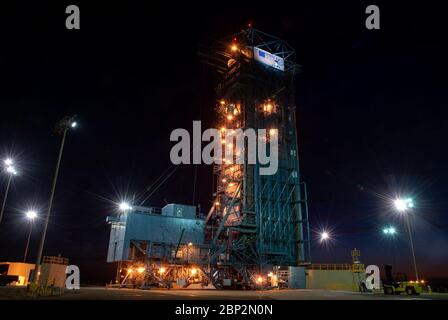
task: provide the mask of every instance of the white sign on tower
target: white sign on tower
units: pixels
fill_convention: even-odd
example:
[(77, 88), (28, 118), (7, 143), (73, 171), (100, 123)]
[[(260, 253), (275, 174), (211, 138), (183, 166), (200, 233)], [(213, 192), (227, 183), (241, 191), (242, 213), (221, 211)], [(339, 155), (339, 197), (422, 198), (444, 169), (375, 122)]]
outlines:
[(254, 50), (254, 59), (264, 64), (279, 70), (284, 71), (284, 59), (280, 57), (270, 53), (269, 52), (259, 48), (255, 47)]

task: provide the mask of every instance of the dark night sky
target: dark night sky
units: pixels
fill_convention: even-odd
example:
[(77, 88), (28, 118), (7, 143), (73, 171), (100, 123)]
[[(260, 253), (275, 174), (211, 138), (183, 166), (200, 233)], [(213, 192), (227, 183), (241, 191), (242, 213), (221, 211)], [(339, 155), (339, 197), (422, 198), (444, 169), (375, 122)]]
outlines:
[[(286, 39), (296, 50), (301, 72), (296, 79), (296, 99), (302, 174), (308, 185), (311, 222), (314, 240), (317, 232), (325, 228), (332, 230), (332, 243), (324, 247), (313, 241), (313, 262), (349, 262), (351, 247), (360, 248), (364, 263), (381, 265), (392, 260), (393, 244), (382, 236), (381, 227), (392, 222), (400, 231), (394, 245), (400, 271), (410, 272), (410, 252), (403, 223), (390, 209), (390, 200), (399, 192), (415, 197), (416, 207), (413, 222), (415, 245), (422, 277), (448, 277), (448, 227), (447, 206), (448, 157), (447, 66), (448, 49), (442, 9), (430, 5), (389, 7), (377, 2), (347, 1), (332, 5), (304, 4), (301, 0), (294, 9), (282, 6), (274, 10), (258, 1), (236, 9), (226, 5), (221, 8), (209, 8), (198, 4), (143, 7), (135, 2), (94, 7), (86, 2), (76, 2), (81, 8), (81, 31), (65, 30), (65, 5), (43, 4), (0, 9), (0, 157), (14, 156), (22, 173), (15, 179), (9, 196), (5, 218), (0, 227), (0, 260), (21, 260), (28, 232), (22, 211), (34, 204), (43, 212), (48, 200), (59, 140), (52, 132), (55, 123), (66, 114), (79, 114), (79, 127), (68, 135), (45, 250), (48, 255), (62, 254), (81, 267), (82, 281), (109, 281), (114, 275), (113, 267), (105, 263), (109, 230), (104, 218), (115, 210), (113, 202), (142, 192), (169, 166), (170, 132), (177, 127), (191, 130), (192, 121), (201, 119), (209, 127), (214, 126), (214, 78), (209, 69), (201, 64), (197, 55), (198, 45), (240, 31), (250, 21), (259, 29)], [(165, 202), (192, 203), (193, 166), (181, 167), (145, 204), (161, 207)], [(211, 167), (198, 167), (197, 202), (208, 210), (211, 201), (212, 183)], [(381, 31), (369, 31), (364, 27), (365, 7), (374, 3), (381, 6)], [(32, 238), (31, 259), (37, 251), (39, 223)], [(6, 180), (3, 174), (0, 187), (2, 197)]]

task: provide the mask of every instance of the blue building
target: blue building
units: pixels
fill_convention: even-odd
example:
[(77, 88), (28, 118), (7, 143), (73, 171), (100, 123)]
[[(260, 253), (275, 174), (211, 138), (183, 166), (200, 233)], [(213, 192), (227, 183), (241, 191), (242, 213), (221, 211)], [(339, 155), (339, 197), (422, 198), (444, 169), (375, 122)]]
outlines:
[(107, 258), (107, 262), (115, 262), (143, 260), (147, 259), (155, 261), (168, 261), (175, 258), (176, 251), (181, 247), (190, 244), (194, 244), (196, 248), (204, 243), (204, 220), (197, 216), (196, 207), (192, 206), (177, 204), (169, 204), (161, 209), (153, 207), (134, 207), (116, 216), (111, 216), (107, 217), (107, 221), (111, 226), (111, 231)]

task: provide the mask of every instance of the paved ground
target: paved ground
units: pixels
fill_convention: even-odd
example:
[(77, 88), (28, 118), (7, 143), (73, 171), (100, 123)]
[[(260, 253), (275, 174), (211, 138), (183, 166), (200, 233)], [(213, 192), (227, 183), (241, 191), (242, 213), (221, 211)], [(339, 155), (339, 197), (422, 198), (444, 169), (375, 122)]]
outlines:
[[(66, 291), (63, 296), (45, 297), (40, 297), (35, 299), (81, 300), (184, 300), (203, 300), (207, 299), (216, 300), (262, 300), (266, 299), (283, 300), (448, 300), (448, 294), (424, 294), (417, 296), (409, 296), (405, 295), (395, 296), (389, 296), (381, 294), (363, 293), (359, 293), (344, 291), (320, 290), (288, 290), (254, 291), (216, 290), (174, 290), (156, 289), (150, 290), (128, 289), (107, 289), (103, 287), (87, 287), (72, 291)], [(23, 289), (9, 288), (0, 288), (0, 299), (34, 299), (25, 296)]]

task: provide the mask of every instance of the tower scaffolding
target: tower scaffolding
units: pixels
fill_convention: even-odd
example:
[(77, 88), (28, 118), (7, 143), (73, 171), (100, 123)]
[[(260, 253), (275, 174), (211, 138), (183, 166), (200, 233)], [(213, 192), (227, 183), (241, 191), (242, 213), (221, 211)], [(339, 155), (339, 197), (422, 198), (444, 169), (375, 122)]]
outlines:
[[(299, 167), (293, 79), (297, 71), (295, 60), (295, 51), (283, 40), (255, 29), (250, 28), (229, 38), (216, 42), (210, 47), (202, 49), (200, 53), (205, 63), (211, 65), (219, 75), (220, 80), (216, 90), (218, 97), (216, 108), (218, 119), (217, 123), (222, 129), (223, 155), (227, 149), (233, 149), (233, 160), (240, 156), (244, 159), (242, 164), (225, 161), (213, 167), (217, 180), (214, 204), (207, 217), (205, 229), (205, 241), (211, 245), (210, 264), (212, 266), (208, 273), (218, 275), (225, 268), (227, 273), (237, 272), (246, 281), (253, 283), (261, 282), (259, 275), (275, 266), (297, 266), (310, 261), (310, 242), (306, 188), (300, 174)], [(278, 134), (278, 171), (273, 175), (261, 175), (259, 170), (263, 167), (258, 160), (255, 164), (248, 164), (247, 141), (243, 150), (237, 150), (235, 144), (225, 139), (224, 132), (239, 129), (265, 129), (270, 133), (266, 137), (268, 147), (271, 129), (278, 129), (272, 134)], [(257, 139), (263, 138), (257, 134)], [(238, 156), (238, 151), (244, 154)]]

